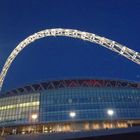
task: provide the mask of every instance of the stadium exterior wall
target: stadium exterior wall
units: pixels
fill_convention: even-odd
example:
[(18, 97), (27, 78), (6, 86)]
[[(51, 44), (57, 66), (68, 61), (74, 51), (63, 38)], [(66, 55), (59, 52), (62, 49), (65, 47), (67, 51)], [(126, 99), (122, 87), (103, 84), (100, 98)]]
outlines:
[(38, 84), (29, 85), (24, 87), (15, 89), (0, 95), (0, 131), (1, 135), (3, 135), (19, 133), (23, 134), (28, 133), (43, 132), (50, 133), (48, 132), (79, 131), (92, 130), (97, 129), (124, 128), (135, 126), (140, 124), (140, 84), (132, 82), (111, 80), (94, 80), (87, 79), (83, 80), (66, 80), (45, 82)]

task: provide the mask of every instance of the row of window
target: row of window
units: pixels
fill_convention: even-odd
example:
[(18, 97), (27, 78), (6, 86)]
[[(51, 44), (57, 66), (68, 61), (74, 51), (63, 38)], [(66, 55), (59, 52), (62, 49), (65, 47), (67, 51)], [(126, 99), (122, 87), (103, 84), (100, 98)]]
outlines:
[(33, 93), (35, 94), (23, 95), (14, 96), (10, 97), (0, 98), (0, 107), (3, 106), (16, 104), (30, 102), (34, 102), (38, 100), (39, 100), (40, 94), (39, 94)]
[(136, 102), (132, 103), (131, 102), (121, 103), (113, 103), (113, 104), (110, 102), (111, 103), (107, 102), (101, 102), (100, 104), (98, 103), (91, 103), (93, 104), (88, 103), (82, 104), (83, 103), (79, 104), (64, 104), (60, 105), (62, 104), (54, 105), (48, 105), (40, 109), (45, 110), (45, 112), (52, 112), (59, 111), (74, 110), (81, 110), (85, 109), (83, 110), (92, 109), (104, 109), (108, 108), (112, 107), (110, 108), (123, 109), (139, 109), (140, 107), (140, 103), (137, 104)]
[[(130, 90), (124, 89), (116, 89), (118, 88), (113, 89), (97, 88), (92, 88), (92, 90), (86, 90), (89, 88), (79, 88), (79, 90), (74, 88), (70, 89), (66, 89), (62, 90), (63, 89), (54, 90), (50, 90), (46, 91), (43, 93), (41, 93), (42, 98), (41, 101), (43, 103), (50, 104), (59, 103), (63, 104), (70, 103), (74, 103), (79, 102), (77, 103), (90, 102), (96, 102), (94, 101), (101, 102), (107, 102), (111, 101), (113, 102), (117, 101), (124, 102), (140, 102), (140, 93), (139, 95), (140, 91), (139, 90), (129, 89)], [(46, 100), (43, 99), (45, 98)], [(46, 101), (47, 99), (47, 103)]]
[(16, 108), (16, 109), (19, 108), (17, 109), (24, 107), (37, 106), (38, 105), (39, 107), (39, 101), (35, 101), (37, 102), (29, 102), (16, 104), (3, 106), (0, 106), (0, 111), (3, 110), (8, 110)]
[(24, 108), (20, 108), (12, 110), (14, 109), (10, 110), (8, 110), (0, 111), (0, 117), (5, 117), (13, 115), (20, 115), (29, 113), (34, 111), (35, 110), (39, 110), (39, 106), (31, 106), (33, 107)]
[(104, 110), (89, 110), (85, 111), (83, 110), (79, 111), (75, 111), (76, 115), (76, 116), (72, 118), (69, 114), (71, 112), (69, 111), (63, 112), (47, 113), (40, 114), (41, 120), (42, 121), (50, 122), (63, 121), (73, 121), (86, 120), (84, 121), (89, 120), (114, 120), (131, 119), (139, 119), (140, 117), (140, 111), (137, 112), (137, 110), (132, 110), (126, 109), (128, 110), (115, 110), (115, 114), (112, 117), (107, 114)]
[(40, 94), (35, 94), (35, 93), (33, 94), (25, 95), (10, 97), (2, 98), (0, 99), (1, 103), (0, 108), (0, 124), (6, 122), (8, 123), (20, 121), (26, 121), (28, 122), (30, 118), (31, 114), (33, 114), (35, 112), (39, 114), (40, 97)]

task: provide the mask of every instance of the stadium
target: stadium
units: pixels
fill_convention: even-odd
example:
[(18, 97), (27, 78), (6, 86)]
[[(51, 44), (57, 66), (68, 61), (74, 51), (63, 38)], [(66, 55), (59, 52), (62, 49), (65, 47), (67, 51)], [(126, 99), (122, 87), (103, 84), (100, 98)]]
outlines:
[[(86, 78), (88, 79), (66, 79), (35, 83), (11, 90), (5, 93), (1, 92), (2, 87), (8, 70), (16, 57), (21, 51), (31, 43), (38, 39), (45, 37), (52, 36), (64, 36), (76, 38), (88, 41), (94, 43), (98, 44), (120, 54), (121, 55), (138, 64), (140, 64), (140, 55), (139, 53), (120, 44), (116, 42), (100, 36), (91, 33), (70, 29), (55, 28), (57, 29), (47, 29), (36, 33), (30, 36), (21, 42), (12, 52), (7, 59), (4, 65), (0, 74), (0, 132), (1, 136), (7, 137), (6, 140), (27, 139), (27, 137), (22, 137), (27, 135), (29, 139), (43, 139), (41, 140), (50, 139), (56, 139), (54, 140), (63, 139), (69, 139), (89, 137), (96, 136), (114, 135), (124, 133), (121, 135), (128, 133), (136, 132), (140, 132), (140, 83), (120, 80), (96, 79)], [(15, 137), (21, 135), (17, 138)]]
[(140, 125), (140, 88), (140, 84), (131, 82), (111, 80), (96, 80), (86, 79), (84, 80), (67, 80), (55, 81), (43, 82), (38, 84), (28, 85), (27, 86), (15, 89), (1, 95), (0, 100), (0, 131), (2, 135), (15, 134), (45, 133), (61, 132), (84, 131), (88, 131), (101, 129), (122, 128), (126, 128), (135, 126)]

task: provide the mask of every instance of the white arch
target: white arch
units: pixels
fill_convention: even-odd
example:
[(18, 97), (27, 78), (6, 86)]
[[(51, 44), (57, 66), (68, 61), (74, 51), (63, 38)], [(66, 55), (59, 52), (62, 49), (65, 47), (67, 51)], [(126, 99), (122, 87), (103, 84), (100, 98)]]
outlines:
[(1, 91), (4, 80), (8, 70), (13, 61), (20, 52), (21, 51), (31, 43), (38, 39), (45, 37), (52, 36), (65, 36), (70, 37), (77, 38), (88, 41), (94, 43), (96, 43), (109, 49), (120, 54), (125, 57), (134, 62), (138, 64), (140, 64), (140, 53), (139, 53), (120, 44), (116, 42), (111, 40), (104, 37), (99, 36), (92, 33), (80, 31), (79, 30), (69, 29), (56, 28), (54, 29), (48, 29), (40, 31), (28, 37), (19, 44), (12, 52), (7, 59), (4, 65), (0, 74), (0, 91)]

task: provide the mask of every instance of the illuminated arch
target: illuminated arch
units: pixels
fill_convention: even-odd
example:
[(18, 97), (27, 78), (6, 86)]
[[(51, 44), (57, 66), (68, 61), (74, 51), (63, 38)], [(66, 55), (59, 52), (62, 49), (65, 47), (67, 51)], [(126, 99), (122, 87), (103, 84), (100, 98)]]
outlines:
[(40, 31), (28, 37), (24, 40), (15, 48), (7, 59), (0, 74), (0, 92), (6, 75), (9, 68), (13, 61), (20, 52), (21, 51), (31, 43), (38, 39), (45, 37), (52, 36), (65, 36), (70, 37), (77, 38), (88, 41), (94, 43), (96, 43), (109, 49), (120, 54), (125, 57), (134, 62), (138, 64), (140, 64), (140, 53), (139, 53), (120, 44), (116, 42), (106, 38), (96, 35), (92, 33), (80, 31), (72, 29), (66, 29), (58, 28), (54, 29), (48, 29)]

